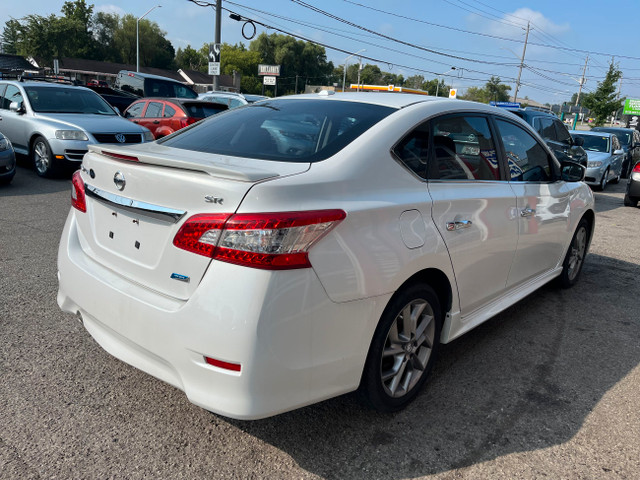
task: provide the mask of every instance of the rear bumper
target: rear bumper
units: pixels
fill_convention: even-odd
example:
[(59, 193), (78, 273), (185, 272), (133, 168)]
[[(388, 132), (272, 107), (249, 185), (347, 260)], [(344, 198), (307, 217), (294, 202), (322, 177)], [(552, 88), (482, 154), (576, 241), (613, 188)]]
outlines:
[[(73, 209), (67, 220), (60, 245), (58, 262), (59, 276), (58, 303), (63, 311), (81, 314), (86, 329), (103, 348), (116, 357), (184, 391), (191, 402), (216, 413), (239, 419), (253, 419), (266, 417), (354, 390), (358, 385), (374, 329), (390, 295), (337, 304), (329, 299), (312, 269), (273, 272), (251, 269), (214, 261), (194, 294), (186, 301), (174, 299), (149, 290), (102, 266), (85, 255), (79, 243)], [(241, 372), (228, 371), (206, 364), (204, 356), (241, 365)]]
[(0, 178), (6, 178), (15, 176), (16, 162), (15, 154), (13, 149), (8, 149), (0, 152)]

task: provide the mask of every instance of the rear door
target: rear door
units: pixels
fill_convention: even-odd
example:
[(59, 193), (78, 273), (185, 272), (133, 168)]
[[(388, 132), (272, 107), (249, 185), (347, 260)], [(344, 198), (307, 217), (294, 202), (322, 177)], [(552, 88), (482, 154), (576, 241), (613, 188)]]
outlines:
[(144, 111), (142, 116), (139, 120), (139, 124), (149, 129), (153, 134), (155, 138), (158, 138), (158, 130), (161, 125), (162, 115), (164, 104), (160, 101), (149, 101)]
[(466, 316), (504, 292), (517, 244), (518, 225), (513, 213), (516, 207), (516, 198), (499, 164), (495, 139), (487, 116), (470, 114), (445, 116), (432, 120), (432, 146), (428, 172), (428, 187), (433, 203), (433, 220), (448, 248), (457, 284), (462, 316)]
[(556, 161), (531, 133), (521, 126), (504, 118), (497, 118), (496, 122), (503, 154), (509, 166), (510, 184), (517, 198), (517, 208), (513, 215), (517, 221), (518, 235), (518, 244), (512, 267), (508, 278), (507, 287), (513, 287), (555, 268), (561, 259), (567, 239), (567, 232), (569, 228), (569, 200), (574, 187), (559, 180), (559, 166)]

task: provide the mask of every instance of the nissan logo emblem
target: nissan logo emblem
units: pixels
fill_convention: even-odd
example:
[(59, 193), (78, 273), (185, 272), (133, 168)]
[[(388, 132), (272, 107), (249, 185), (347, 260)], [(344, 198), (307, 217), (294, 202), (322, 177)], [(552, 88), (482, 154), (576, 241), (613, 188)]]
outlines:
[(115, 139), (120, 143), (125, 143), (126, 139), (125, 135), (121, 133), (115, 135)]
[(113, 180), (115, 185), (117, 189), (121, 191), (125, 188), (126, 182), (124, 175), (119, 171), (115, 173)]

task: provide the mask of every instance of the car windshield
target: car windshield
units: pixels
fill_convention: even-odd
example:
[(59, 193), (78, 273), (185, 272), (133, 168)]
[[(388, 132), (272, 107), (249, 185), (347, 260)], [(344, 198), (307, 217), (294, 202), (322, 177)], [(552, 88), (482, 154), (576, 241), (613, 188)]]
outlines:
[(396, 110), (390, 107), (354, 102), (309, 100), (273, 100), (249, 105), (243, 108), (235, 109), (213, 116), (192, 128), (185, 129), (158, 142), (171, 147), (202, 152), (288, 162), (312, 162), (323, 160), (336, 153), (354, 140), (372, 126)]
[(628, 146), (631, 142), (632, 134), (629, 132), (617, 130), (598, 129), (597, 131), (606, 132), (615, 134), (619, 141), (620, 141), (621, 145)]
[(582, 135), (578, 134), (573, 136), (576, 138), (583, 138), (584, 142), (583, 148), (588, 151), (601, 152), (609, 152), (609, 137), (605, 136), (591, 135)]
[(117, 115), (111, 106), (97, 94), (91, 90), (80, 88), (71, 88), (46, 86), (31, 86), (25, 88), (30, 103), (33, 110), (40, 113), (75, 113), (86, 114)]

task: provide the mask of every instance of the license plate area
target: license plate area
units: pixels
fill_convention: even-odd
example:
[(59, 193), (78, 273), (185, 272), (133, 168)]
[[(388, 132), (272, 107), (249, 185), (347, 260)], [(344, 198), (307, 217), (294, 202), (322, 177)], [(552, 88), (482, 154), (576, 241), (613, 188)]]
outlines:
[(92, 215), (92, 228), (94, 232), (96, 243), (101, 247), (113, 254), (144, 267), (151, 268), (159, 264), (164, 250), (167, 246), (173, 225), (150, 216), (113, 205), (109, 205), (99, 202), (93, 202)]

